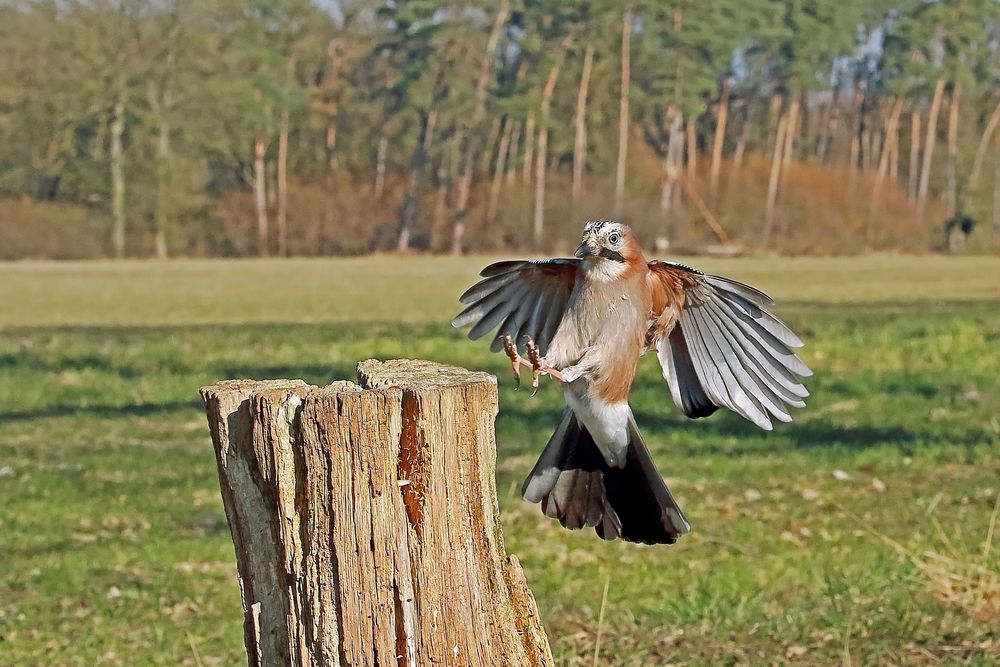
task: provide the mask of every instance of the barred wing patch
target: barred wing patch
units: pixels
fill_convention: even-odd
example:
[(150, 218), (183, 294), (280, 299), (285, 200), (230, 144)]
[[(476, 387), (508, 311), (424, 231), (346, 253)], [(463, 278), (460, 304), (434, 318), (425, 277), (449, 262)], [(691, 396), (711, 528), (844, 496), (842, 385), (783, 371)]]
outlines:
[(523, 352), (526, 336), (534, 339), (542, 354), (546, 353), (567, 308), (579, 268), (579, 260), (572, 258), (559, 258), (543, 261), (516, 260), (497, 262), (486, 267), (480, 274), (483, 279), (468, 289), (458, 300), (468, 306), (450, 323), (456, 328), (472, 324), (468, 337), (475, 340), (498, 328), (491, 344), (491, 351), (496, 352), (502, 350), (504, 335), (510, 335)]
[(801, 339), (764, 307), (774, 303), (767, 295), (748, 285), (717, 276), (703, 274), (685, 266), (664, 262), (650, 262), (650, 268), (664, 283), (681, 290), (683, 302), (675, 325), (656, 339), (657, 354), (674, 401), (689, 417), (706, 417), (720, 407), (729, 408), (767, 431), (772, 429), (772, 419), (787, 422), (793, 420), (789, 408), (804, 406), (809, 393), (801, 381), (813, 373), (796, 355), (794, 350), (803, 346)]

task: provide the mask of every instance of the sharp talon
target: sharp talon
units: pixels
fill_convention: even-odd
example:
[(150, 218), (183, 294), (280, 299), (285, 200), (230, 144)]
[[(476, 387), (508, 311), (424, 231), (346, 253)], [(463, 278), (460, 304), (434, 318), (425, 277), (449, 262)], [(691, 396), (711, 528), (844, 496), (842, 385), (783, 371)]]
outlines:
[(515, 391), (520, 385), (520, 358), (515, 345), (511, 336), (508, 334), (504, 336), (504, 348), (507, 355), (511, 361), (515, 382)]

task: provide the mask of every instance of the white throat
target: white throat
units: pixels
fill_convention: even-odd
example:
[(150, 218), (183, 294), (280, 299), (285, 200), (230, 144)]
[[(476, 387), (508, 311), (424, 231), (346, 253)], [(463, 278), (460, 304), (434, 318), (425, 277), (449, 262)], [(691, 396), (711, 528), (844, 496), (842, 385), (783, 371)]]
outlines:
[(616, 261), (601, 257), (586, 257), (582, 263), (582, 267), (588, 278), (589, 279), (596, 282), (611, 282), (622, 277), (627, 269), (626, 263)]

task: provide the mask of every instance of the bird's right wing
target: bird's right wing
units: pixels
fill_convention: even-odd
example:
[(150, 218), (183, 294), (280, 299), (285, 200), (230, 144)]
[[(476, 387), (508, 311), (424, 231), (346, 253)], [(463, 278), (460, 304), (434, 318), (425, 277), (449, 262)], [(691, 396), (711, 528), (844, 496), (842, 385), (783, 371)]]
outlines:
[(459, 300), (468, 307), (451, 321), (455, 328), (473, 324), (467, 337), (476, 340), (499, 326), (498, 331), (491, 344), (491, 351), (496, 352), (502, 350), (504, 337), (509, 334), (520, 349), (524, 351), (524, 338), (529, 335), (535, 342), (544, 356), (567, 308), (579, 270), (580, 260), (572, 258), (559, 258), (542, 261), (517, 260), (497, 262), (486, 267), (480, 274), (483, 278), (464, 293)]

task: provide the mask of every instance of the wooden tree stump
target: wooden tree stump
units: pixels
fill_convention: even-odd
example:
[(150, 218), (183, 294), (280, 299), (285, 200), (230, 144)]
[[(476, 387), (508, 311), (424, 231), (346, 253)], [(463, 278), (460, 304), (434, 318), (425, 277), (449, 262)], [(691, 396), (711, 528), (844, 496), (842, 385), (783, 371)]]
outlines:
[(201, 390), (215, 447), (222, 495), (234, 542), (243, 601), (245, 641), (250, 665), (380, 665), (540, 666), (553, 664), (548, 643), (518, 560), (505, 552), (496, 497), (494, 419), (498, 409), (495, 377), (423, 361), (398, 360), (385, 362), (370, 360), (358, 364), (358, 384), (344, 381), (320, 389), (297, 380), (229, 380)]

